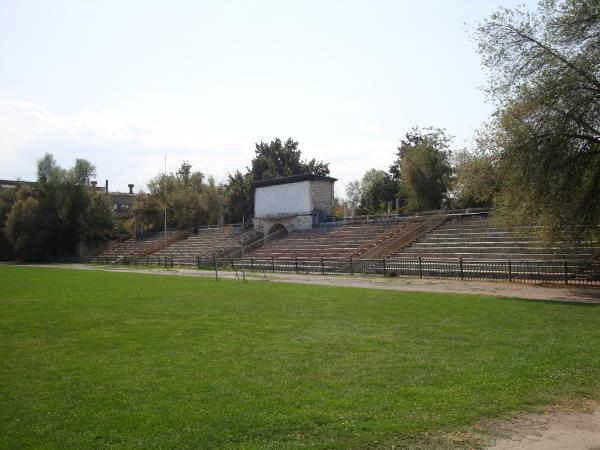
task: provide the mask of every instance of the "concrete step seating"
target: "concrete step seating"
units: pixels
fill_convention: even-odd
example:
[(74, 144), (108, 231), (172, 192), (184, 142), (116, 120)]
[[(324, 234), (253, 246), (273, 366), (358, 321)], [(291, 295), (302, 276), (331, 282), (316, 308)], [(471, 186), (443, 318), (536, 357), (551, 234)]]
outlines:
[(156, 252), (151, 256), (172, 257), (174, 264), (194, 264), (199, 256), (202, 259), (212, 258), (215, 253), (219, 256), (223, 248), (240, 248), (243, 243), (253, 240), (257, 236), (252, 232), (246, 232), (238, 228), (230, 227), (221, 227), (217, 228), (209, 228), (199, 229), (197, 234), (188, 237)]
[(259, 258), (335, 258), (346, 257), (363, 244), (373, 239), (385, 230), (397, 224), (397, 222), (377, 222), (375, 223), (340, 225), (293, 232), (286, 238), (272, 242), (252, 252), (248, 257)]
[[(164, 230), (159, 232), (148, 232), (138, 238), (126, 240), (104, 251), (100, 256), (139, 256), (143, 254), (148, 250), (159, 242), (164, 240), (165, 236)], [(181, 230), (175, 229), (167, 229), (167, 239)]]
[(542, 244), (539, 234), (541, 227), (534, 227), (524, 235), (519, 233), (517, 229), (496, 225), (492, 218), (486, 215), (474, 215), (454, 219), (416, 241), (411, 245), (394, 253), (389, 257), (416, 259), (420, 257), (428, 259), (453, 259), (457, 258), (483, 260), (575, 260), (584, 261), (600, 249), (599, 243), (590, 243), (581, 249), (558, 245), (548, 249)]

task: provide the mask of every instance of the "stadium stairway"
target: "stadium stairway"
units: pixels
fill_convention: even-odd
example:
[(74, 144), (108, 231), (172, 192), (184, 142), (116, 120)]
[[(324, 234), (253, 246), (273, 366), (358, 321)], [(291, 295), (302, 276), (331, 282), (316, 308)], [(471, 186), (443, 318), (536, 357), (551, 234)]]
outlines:
[[(109, 248), (100, 254), (100, 256), (118, 257), (125, 256), (140, 256), (145, 255), (166, 238), (163, 230), (159, 232), (148, 232), (139, 238), (129, 239), (122, 242)], [(177, 229), (169, 229), (167, 232), (167, 239), (169, 239), (182, 231)]]
[(164, 248), (153, 254), (151, 256), (172, 257), (174, 264), (192, 264), (196, 263), (198, 256), (202, 259), (211, 258), (215, 255), (220, 257), (226, 249), (240, 248), (260, 237), (254, 230), (245, 231), (237, 227), (230, 227), (209, 228), (199, 229), (197, 234), (193, 234), (186, 238)]
[(285, 238), (271, 242), (247, 255), (254, 258), (336, 258), (347, 257), (364, 244), (372, 240), (386, 230), (395, 226), (399, 222), (379, 222), (330, 226), (294, 232)]
[(423, 236), (408, 246), (393, 253), (388, 257), (415, 259), (420, 257), (430, 259), (450, 259), (461, 258), (471, 260), (560, 260), (587, 261), (599, 248), (597, 243), (581, 248), (563, 247), (545, 248), (539, 237), (539, 227), (530, 231), (527, 235), (518, 234), (517, 230), (495, 224), (491, 217), (485, 214), (458, 216), (435, 230)]

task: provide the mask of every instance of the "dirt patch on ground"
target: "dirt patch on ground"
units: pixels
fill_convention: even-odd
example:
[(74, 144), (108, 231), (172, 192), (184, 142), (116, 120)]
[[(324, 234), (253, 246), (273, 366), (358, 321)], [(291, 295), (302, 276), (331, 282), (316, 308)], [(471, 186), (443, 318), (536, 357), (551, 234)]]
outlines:
[[(472, 281), (424, 279), (410, 279), (361, 276), (332, 276), (272, 273), (260, 274), (252, 273), (245, 276), (250, 280), (259, 280), (275, 282), (286, 282), (306, 284), (409, 291), (493, 295), (503, 297), (583, 303), (595, 303), (600, 304), (600, 287), (582, 287), (559, 285), (534, 285), (504, 282)], [(42, 265), (48, 267), (93, 270), (105, 270), (113, 272), (129, 272), (162, 275), (197, 276), (208, 277), (215, 277), (214, 271), (181, 268), (165, 269), (148, 269), (123, 267), (100, 266), (77, 264)], [(228, 271), (219, 271), (219, 278), (234, 279), (243, 275)]]
[[(446, 450), (469, 449), (502, 450), (600, 450), (600, 403), (595, 400), (584, 400), (580, 399), (562, 403), (551, 408), (542, 409), (534, 413), (520, 414), (509, 417), (486, 419), (472, 426), (455, 429), (443, 429), (427, 435), (413, 442), (409, 447), (420, 450)], [(406, 446), (393, 447), (395, 449), (406, 448)]]
[(600, 450), (600, 408), (596, 401), (583, 410), (557, 410), (523, 416), (510, 420), (495, 420), (493, 432), (497, 437), (485, 447), (489, 450), (557, 450), (561, 449), (580, 450)]

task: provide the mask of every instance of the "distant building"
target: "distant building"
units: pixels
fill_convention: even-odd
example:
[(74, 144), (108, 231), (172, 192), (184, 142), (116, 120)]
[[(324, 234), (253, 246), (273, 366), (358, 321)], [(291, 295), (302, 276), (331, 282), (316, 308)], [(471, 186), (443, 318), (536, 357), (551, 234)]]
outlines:
[(255, 196), (254, 226), (257, 231), (267, 234), (284, 228), (288, 231), (310, 229), (315, 224), (326, 220), (332, 215), (334, 196), (334, 185), (336, 178), (307, 174), (254, 182), (252, 185)]
[(128, 208), (132, 207), (134, 202), (137, 197), (137, 194), (133, 193), (134, 184), (128, 184), (129, 192), (109, 191), (109, 183), (106, 179), (104, 188), (96, 187), (96, 181), (92, 181), (92, 186), (98, 190), (102, 190), (106, 192), (110, 200), (110, 204), (113, 210), (115, 220), (120, 221), (123, 217)]

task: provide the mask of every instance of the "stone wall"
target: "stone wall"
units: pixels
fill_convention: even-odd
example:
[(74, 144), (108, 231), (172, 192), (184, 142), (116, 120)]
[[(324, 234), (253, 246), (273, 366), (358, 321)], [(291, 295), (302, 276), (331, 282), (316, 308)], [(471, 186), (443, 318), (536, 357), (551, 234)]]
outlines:
[(311, 191), (312, 209), (322, 210), (331, 216), (332, 211), (334, 196), (334, 183), (325, 181), (311, 181)]

